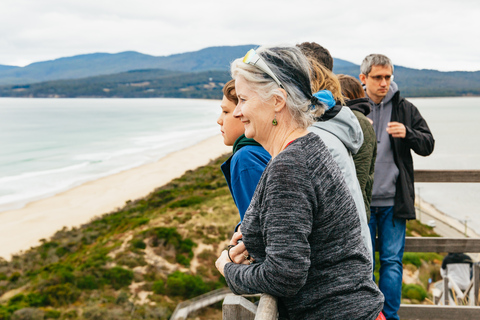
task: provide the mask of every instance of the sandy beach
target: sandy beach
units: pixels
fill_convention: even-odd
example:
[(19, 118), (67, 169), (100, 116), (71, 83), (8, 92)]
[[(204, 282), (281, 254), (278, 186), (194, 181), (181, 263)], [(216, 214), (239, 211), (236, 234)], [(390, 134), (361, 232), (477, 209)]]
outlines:
[(88, 222), (93, 218), (112, 211), (123, 206), (127, 200), (134, 200), (146, 196), (156, 188), (166, 184), (173, 179), (179, 177), (185, 172), (206, 164), (211, 160), (231, 151), (231, 147), (224, 146), (222, 135), (217, 135), (188, 148), (170, 154), (156, 162), (148, 164), (96, 180), (84, 184), (49, 198), (33, 202), (23, 208), (0, 213), (0, 256), (10, 261), (11, 255), (40, 244), (39, 239), (49, 239), (56, 231), (66, 227), (78, 226)]
[[(0, 213), (0, 256), (10, 261), (11, 255), (40, 244), (39, 239), (48, 239), (57, 231), (64, 227), (68, 228), (86, 223), (96, 217), (122, 207), (126, 201), (144, 197), (157, 188), (180, 176), (185, 172), (206, 164), (211, 160), (231, 151), (231, 147), (225, 147), (221, 135), (217, 135), (188, 148), (170, 154), (156, 162), (148, 164), (93, 181), (84, 184), (49, 198), (33, 202), (23, 208)], [(459, 221), (439, 211), (432, 205), (424, 201), (417, 199), (417, 218), (424, 224), (435, 221), (435, 231), (443, 237), (465, 237), (465, 225)], [(467, 228), (467, 236), (472, 237), (480, 237), (472, 229)]]

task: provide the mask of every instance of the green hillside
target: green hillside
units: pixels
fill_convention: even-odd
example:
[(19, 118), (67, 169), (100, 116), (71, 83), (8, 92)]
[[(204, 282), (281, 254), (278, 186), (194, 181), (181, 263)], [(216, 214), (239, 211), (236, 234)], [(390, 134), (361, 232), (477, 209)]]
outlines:
[[(222, 71), (184, 72), (158, 69), (149, 69), (147, 70), (136, 70), (116, 74), (79, 79), (50, 81), (24, 85), (0, 86), (0, 97), (62, 97), (66, 98), (85, 97), (151, 98), (155, 97), (186, 98), (221, 99), (223, 86), (230, 78), (228, 72)], [(395, 68), (395, 80), (399, 86), (402, 95), (408, 97), (474, 96), (480, 95), (480, 72), (440, 72), (432, 70), (416, 70), (400, 67)], [(337, 73), (349, 74), (357, 77), (358, 68), (349, 66), (335, 69)]]
[[(434, 70), (418, 70), (399, 66), (395, 66), (394, 71), (394, 80), (398, 85), (403, 97), (434, 97), (457, 96), (480, 96), (480, 71), (472, 72), (457, 71), (455, 72), (442, 72)], [(345, 74), (350, 75), (358, 79), (360, 66), (356, 65), (342, 64), (338, 66), (334, 65), (334, 74)]]
[(102, 75), (114, 74), (133, 70), (150, 69), (164, 69), (185, 72), (195, 72), (211, 70), (218, 70), (227, 71), (231, 61), (242, 56), (255, 45), (242, 45), (238, 46), (230, 46), (210, 47), (197, 51), (165, 56), (152, 56), (133, 51), (122, 52), (114, 54), (104, 53), (94, 53), (61, 58), (49, 61), (36, 62), (24, 67), (12, 67), (8, 66), (0, 67), (0, 85), (11, 85), (26, 84), (65, 79), (76, 79)]
[[(41, 239), (41, 245), (16, 255), (8, 262), (0, 258), (0, 320), (89, 319), (93, 320), (168, 319), (178, 303), (226, 285), (225, 281), (213, 265), (220, 252), (226, 247), (239, 217), (219, 165), (227, 159), (226, 155), (207, 165), (186, 173), (181, 177), (155, 190), (145, 198), (127, 202), (123, 208), (105, 215), (77, 228), (59, 230), (51, 239)], [(419, 303), (416, 291), (424, 292), (430, 280), (440, 280), (439, 269), (443, 256), (433, 253), (407, 253), (404, 258), (404, 267), (413, 272), (420, 269), (419, 284), (404, 295), (408, 302)], [(407, 236), (437, 236), (431, 228), (416, 221), (408, 221), (407, 226)], [(218, 310), (216, 316), (208, 315), (201, 319), (222, 319)], [(375, 271), (378, 279), (378, 262)]]
[(213, 265), (219, 253), (227, 245), (239, 217), (220, 169), (220, 164), (227, 159), (224, 157), (194, 171), (189, 171), (182, 177), (154, 191), (146, 198), (135, 201), (128, 201), (124, 208), (106, 215), (78, 228), (59, 230), (50, 240), (43, 240), (41, 245), (16, 256), (9, 262), (0, 260), (0, 319), (156, 319), (168, 319), (177, 303), (212, 290), (225, 286), (224, 280)]
[(101, 97), (110, 98), (114, 97), (127, 98), (146, 98), (155, 97), (188, 98), (221, 99), (223, 85), (231, 78), (226, 71), (209, 71), (188, 73), (156, 69), (154, 70), (136, 70), (118, 74), (74, 80), (62, 80), (45, 82), (26, 85), (0, 86), (0, 97), (64, 97), (68, 98), (79, 97)]

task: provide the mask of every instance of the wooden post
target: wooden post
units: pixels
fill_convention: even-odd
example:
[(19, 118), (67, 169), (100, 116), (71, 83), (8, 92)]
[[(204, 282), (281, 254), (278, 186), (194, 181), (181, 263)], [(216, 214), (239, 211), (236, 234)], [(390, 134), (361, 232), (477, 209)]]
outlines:
[(256, 320), (274, 320), (278, 319), (278, 313), (277, 298), (272, 296), (268, 294), (263, 293), (260, 298), (255, 319)]
[(447, 276), (443, 279), (444, 287), (444, 291), (443, 295), (444, 299), (444, 305), (447, 306), (449, 305), (449, 295), (448, 276)]
[(257, 306), (248, 300), (241, 296), (230, 294), (225, 297), (223, 304), (222, 310), (223, 316), (223, 320), (236, 320), (241, 319), (250, 320), (254, 320), (257, 309)]
[(473, 278), (474, 284), (473, 282), (474, 298), (474, 305), (476, 306), (480, 306), (480, 291), (479, 293), (480, 287), (480, 266), (478, 263), (474, 263), (473, 266)]

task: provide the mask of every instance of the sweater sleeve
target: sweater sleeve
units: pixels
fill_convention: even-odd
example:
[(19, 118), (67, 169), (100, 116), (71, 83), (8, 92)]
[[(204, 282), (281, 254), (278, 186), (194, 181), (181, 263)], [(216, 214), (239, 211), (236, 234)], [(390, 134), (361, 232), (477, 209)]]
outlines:
[(248, 146), (239, 150), (232, 159), (231, 168), (231, 188), (242, 222), (246, 211), (249, 206), (257, 185), (269, 159), (270, 155), (262, 147), (248, 147)]
[[(280, 297), (294, 296), (305, 284), (310, 264), (310, 245), (308, 240), (312, 227), (312, 218), (315, 200), (311, 179), (305, 166), (300, 165), (301, 160), (288, 159), (288, 161), (277, 161), (269, 167), (267, 179), (262, 180), (266, 185), (265, 194), (262, 200), (261, 212), (255, 212), (259, 215), (261, 236), (265, 244), (265, 259), (250, 265), (240, 265), (229, 262), (225, 267), (225, 278), (232, 291), (237, 294), (256, 293), (267, 293)], [(245, 238), (245, 243), (248, 250), (248, 243)]]
[(411, 126), (406, 126), (406, 136), (404, 140), (408, 147), (410, 147), (413, 151), (419, 155), (424, 156), (428, 156), (433, 152), (434, 146), (434, 139), (432, 134), (425, 120), (415, 106), (411, 103)]

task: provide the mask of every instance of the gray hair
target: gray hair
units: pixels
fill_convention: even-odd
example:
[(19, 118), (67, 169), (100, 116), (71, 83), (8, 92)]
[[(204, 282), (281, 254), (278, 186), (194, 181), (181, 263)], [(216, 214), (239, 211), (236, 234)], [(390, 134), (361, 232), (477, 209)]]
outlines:
[(316, 117), (320, 117), (324, 111), (324, 105), (319, 101), (314, 101), (313, 105), (311, 99), (312, 96), (310, 78), (311, 72), (311, 66), (308, 60), (298, 48), (290, 47), (261, 47), (255, 50), (257, 52), (279, 80), (287, 93), (286, 99), (276, 82), (272, 78), (256, 67), (243, 62), (242, 58), (234, 60), (231, 65), (231, 70), (232, 78), (243, 77), (251, 89), (258, 94), (263, 101), (267, 101), (277, 95), (280, 99), (285, 100), (287, 109), (293, 120), (298, 127), (305, 129), (313, 123)]
[(381, 54), (371, 54), (367, 56), (366, 56), (363, 61), (361, 65), (360, 70), (361, 74), (367, 75), (370, 73), (373, 66), (380, 66), (391, 67), (393, 74), (394, 68), (392, 61), (386, 56)]

